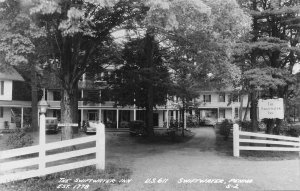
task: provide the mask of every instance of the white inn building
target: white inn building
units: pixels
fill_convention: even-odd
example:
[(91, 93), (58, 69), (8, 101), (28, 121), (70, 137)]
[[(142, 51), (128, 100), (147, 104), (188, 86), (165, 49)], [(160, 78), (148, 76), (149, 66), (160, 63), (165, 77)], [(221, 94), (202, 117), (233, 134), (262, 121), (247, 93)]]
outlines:
[[(116, 107), (113, 100), (111, 100), (105, 89), (99, 88), (98, 89), (93, 86), (93, 82), (85, 79), (84, 75), (82, 79), (78, 84), (79, 88), (79, 94), (78, 111), (79, 121), (82, 125), (84, 121), (96, 121), (103, 122), (106, 126), (106, 128), (114, 128), (119, 129), (124, 128), (128, 128), (128, 122), (135, 120), (145, 120), (145, 111), (134, 106), (120, 107)], [(225, 119), (238, 120), (240, 112), (238, 111), (242, 108), (242, 114), (244, 115), (248, 101), (247, 96), (243, 96), (243, 104), (241, 108), (241, 101), (238, 96), (234, 95), (230, 89), (225, 90), (219, 90), (201, 91), (198, 98), (194, 100), (196, 107), (188, 111), (187, 110), (187, 115), (195, 115), (199, 119), (209, 121), (212, 125)], [(23, 127), (27, 121), (25, 113), (29, 111), (31, 104), (29, 101), (23, 101), (13, 100), (13, 90), (15, 81), (25, 81), (16, 70), (12, 69), (0, 72), (0, 129), (8, 128), (13, 129), (19, 127)], [(155, 127), (169, 127), (171, 120), (176, 120), (181, 121), (181, 115), (178, 106), (180, 103), (176, 97), (172, 100), (169, 100), (166, 105), (158, 106), (154, 109), (154, 114), (153, 118)], [(46, 115), (48, 117), (55, 117), (60, 119), (60, 92), (58, 87), (52, 87), (49, 85), (45, 85), (43, 98), (48, 102), (49, 106)], [(100, 96), (106, 101), (103, 103), (98, 103), (87, 101), (83, 101), (85, 97)], [(246, 119), (249, 119), (249, 111)]]
[(28, 113), (30, 113), (31, 103), (30, 101), (25, 101), (15, 100), (13, 90), (15, 87), (16, 82), (20, 81), (24, 81), (23, 77), (13, 68), (11, 67), (5, 67), (5, 69), (2, 65), (0, 73), (0, 129), (14, 129), (18, 127), (21, 128), (23, 127), (24, 123), (26, 124), (28, 117)]

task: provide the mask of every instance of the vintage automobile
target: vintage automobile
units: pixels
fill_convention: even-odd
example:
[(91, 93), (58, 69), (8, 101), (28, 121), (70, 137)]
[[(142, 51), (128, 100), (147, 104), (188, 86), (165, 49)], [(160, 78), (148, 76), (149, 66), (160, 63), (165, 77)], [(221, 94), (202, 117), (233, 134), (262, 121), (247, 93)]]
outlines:
[(53, 117), (46, 117), (46, 132), (57, 133), (59, 130), (58, 126), (58, 122), (57, 118)]
[(105, 127), (106, 126), (102, 123), (98, 122), (93, 122), (89, 121), (88, 123), (87, 121), (87, 124), (85, 132), (87, 134), (94, 134), (96, 133), (96, 129), (101, 127), (103, 124), (104, 129)]

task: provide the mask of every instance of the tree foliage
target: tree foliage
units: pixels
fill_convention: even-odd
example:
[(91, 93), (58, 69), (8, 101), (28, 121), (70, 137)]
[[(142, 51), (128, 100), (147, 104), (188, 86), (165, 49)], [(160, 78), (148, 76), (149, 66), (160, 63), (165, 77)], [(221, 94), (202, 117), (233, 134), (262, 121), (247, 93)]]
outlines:
[(29, 8), (25, 2), (26, 1), (11, 0), (13, 1), (6, 1), (0, 2), (0, 8), (1, 6), (0, 15), (0, 31), (1, 29), (0, 38), (0, 52), (4, 62), (11, 65), (16, 66), (20, 72), (24, 74), (30, 79), (31, 90), (32, 112), (32, 126), (36, 131), (38, 124), (38, 118), (37, 120), (38, 112), (37, 106), (38, 98), (38, 66), (40, 62), (44, 59), (44, 55), (46, 51), (46, 46), (47, 44), (45, 40), (46, 35), (44, 29), (37, 26), (34, 21), (34, 18), (30, 16), (29, 12)]
[(153, 64), (153, 70), (149, 70), (149, 69), (145, 64), (145, 60), (146, 58), (144, 49), (145, 43), (145, 38), (136, 38), (138, 39), (133, 39), (126, 44), (122, 53), (122, 59), (125, 63), (120, 66), (120, 68), (114, 71), (109, 81), (112, 89), (112, 94), (117, 105), (123, 106), (130, 105), (136, 105), (137, 107), (144, 108), (146, 107), (148, 102), (147, 95), (147, 87), (152, 83), (154, 90), (154, 98), (153, 96), (154, 105), (164, 105), (166, 102), (170, 87), (171, 83), (169, 78), (169, 74), (168, 69), (164, 60), (166, 55), (162, 50), (160, 50), (159, 44), (155, 42), (154, 52), (153, 57), (154, 57)]
[(253, 0), (249, 1), (242, 1), (241, 3), (250, 13), (253, 21), (251, 34), (244, 41), (240, 43), (236, 50), (237, 56), (235, 61), (240, 67), (243, 74), (242, 83), (245, 90), (250, 93), (251, 103), (251, 113), (254, 129), (255, 130), (257, 126), (256, 110), (258, 97), (259, 93), (264, 98), (280, 97), (285, 99), (287, 102), (287, 96), (291, 87), (295, 80), (295, 78), (292, 73), (293, 66), (298, 62), (299, 56), (299, 37), (298, 39), (300, 18), (299, 15), (299, 1), (289, 0), (280, 1), (260, 0)]

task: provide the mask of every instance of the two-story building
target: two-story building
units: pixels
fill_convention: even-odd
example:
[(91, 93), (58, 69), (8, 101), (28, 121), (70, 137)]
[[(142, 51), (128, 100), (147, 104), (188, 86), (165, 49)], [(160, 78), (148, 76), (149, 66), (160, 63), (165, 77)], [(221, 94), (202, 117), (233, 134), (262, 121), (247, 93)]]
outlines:
[[(234, 121), (238, 120), (241, 114), (243, 119), (247, 108), (248, 99), (248, 95), (240, 96), (237, 91), (232, 91), (234, 90), (229, 88), (224, 90), (211, 90), (201, 91), (200, 96), (195, 100), (198, 104), (194, 114), (199, 115), (200, 119), (206, 119), (214, 123), (223, 121), (224, 119), (228, 119)], [(246, 115), (246, 120), (250, 120), (250, 112), (248, 111)]]
[[(119, 107), (115, 106), (114, 102), (109, 94), (105, 89), (105, 83), (96, 87), (94, 82), (84, 76), (79, 82), (78, 107), (78, 114), (81, 124), (85, 121), (100, 121), (106, 124), (106, 128), (124, 128), (128, 127), (128, 122), (135, 120), (145, 120), (145, 110), (134, 106)], [(248, 101), (247, 96), (243, 96), (242, 106), (240, 96), (233, 92), (231, 88), (215, 90), (213, 88), (199, 91), (199, 97), (194, 100), (195, 107), (189, 111), (187, 115), (195, 115), (198, 119), (211, 121), (212, 125), (225, 119), (235, 120), (239, 119), (240, 113), (244, 116)], [(21, 75), (12, 67), (1, 69), (0, 76), (0, 129), (8, 128), (12, 129), (18, 127), (23, 127), (24, 123), (24, 113), (28, 113), (31, 106), (30, 101), (21, 101), (13, 99), (13, 89), (18, 87), (14, 85), (19, 81), (24, 81)], [(181, 114), (178, 107), (181, 101), (174, 97), (174, 99), (168, 101), (166, 105), (162, 106), (157, 106), (154, 110), (154, 114), (153, 118), (155, 127), (168, 127), (171, 120), (176, 120), (181, 121)], [(44, 99), (48, 102), (49, 106), (46, 115), (48, 117), (56, 117), (60, 120), (60, 98), (61, 100), (59, 82), (52, 78), (47, 81), (52, 83), (44, 84)], [(86, 99), (91, 98), (101, 98), (102, 102), (96, 102)], [(249, 111), (245, 119), (249, 119)]]
[(30, 101), (26, 101), (14, 100), (14, 93), (13, 89), (18, 87), (15, 85), (19, 82), (24, 81), (23, 77), (12, 67), (8, 66), (5, 66), (1, 64), (0, 67), (0, 123), (0, 130), (7, 129), (13, 129), (18, 128), (16, 127), (22, 128), (24, 124), (24, 114), (30, 113), (31, 103)]
[[(124, 107), (116, 106), (114, 101), (109, 94), (105, 88), (105, 82), (97, 82), (102, 85), (95, 84), (93, 80), (87, 78), (84, 74), (82, 78), (78, 84), (79, 92), (77, 96), (78, 100), (78, 117), (81, 124), (85, 121), (96, 121), (103, 122), (106, 126), (106, 128), (128, 128), (128, 122), (135, 120), (141, 120), (145, 121), (145, 110), (141, 108), (134, 106), (128, 106)], [(46, 115), (48, 117), (56, 117), (60, 120), (60, 101), (61, 97), (59, 87), (56, 85), (58, 84), (53, 77), (49, 76), (51, 84), (45, 84), (44, 94), (44, 98), (49, 105)], [(153, 121), (154, 119), (154, 127), (162, 127), (168, 123), (171, 119), (175, 119), (179, 120), (179, 110), (176, 104), (173, 104), (170, 100), (166, 105), (162, 106), (157, 106), (154, 110)], [(100, 101), (92, 101), (93, 99), (97, 100), (98, 97)], [(89, 99), (94, 98), (91, 100)]]

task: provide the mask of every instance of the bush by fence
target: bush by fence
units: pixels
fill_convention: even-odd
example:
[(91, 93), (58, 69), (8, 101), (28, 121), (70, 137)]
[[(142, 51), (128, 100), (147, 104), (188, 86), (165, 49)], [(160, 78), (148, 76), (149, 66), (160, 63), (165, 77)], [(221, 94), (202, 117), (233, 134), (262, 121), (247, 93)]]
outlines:
[(31, 136), (24, 131), (26, 130), (21, 129), (17, 129), (16, 131), (9, 135), (7, 141), (6, 140), (6, 145), (10, 147), (9, 148), (13, 149), (15, 148), (19, 148), (23, 147), (30, 146), (33, 144), (33, 140)]
[(220, 131), (219, 131), (222, 136), (223, 134), (224, 140), (227, 140), (229, 137), (233, 123), (230, 120), (226, 119), (222, 121), (219, 125)]

